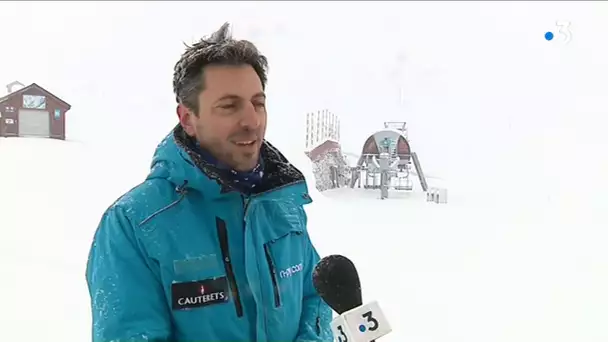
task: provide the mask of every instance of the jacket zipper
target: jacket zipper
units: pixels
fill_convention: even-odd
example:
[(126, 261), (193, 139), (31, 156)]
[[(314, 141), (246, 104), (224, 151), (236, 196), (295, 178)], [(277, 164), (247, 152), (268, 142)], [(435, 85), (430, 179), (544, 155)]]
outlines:
[(270, 270), (274, 296), (275, 307), (280, 307), (281, 303), (280, 294), (277, 277), (276, 270), (270, 251), (269, 244), (265, 244), (264, 247), (265, 254), (269, 269)]
[(216, 224), (219, 242), (223, 261), (225, 270), (233, 299), (234, 299), (237, 317), (243, 317), (243, 309), (237, 285), (235, 276), (230, 257), (228, 241), (228, 235), (225, 221), (216, 216)]

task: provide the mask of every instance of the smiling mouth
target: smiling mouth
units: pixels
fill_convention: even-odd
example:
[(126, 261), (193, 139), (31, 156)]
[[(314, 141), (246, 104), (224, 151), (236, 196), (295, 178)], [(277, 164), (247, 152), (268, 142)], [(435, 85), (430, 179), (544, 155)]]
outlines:
[(249, 140), (247, 141), (241, 141), (235, 142), (236, 145), (241, 146), (253, 146), (251, 145), (255, 144), (256, 140)]

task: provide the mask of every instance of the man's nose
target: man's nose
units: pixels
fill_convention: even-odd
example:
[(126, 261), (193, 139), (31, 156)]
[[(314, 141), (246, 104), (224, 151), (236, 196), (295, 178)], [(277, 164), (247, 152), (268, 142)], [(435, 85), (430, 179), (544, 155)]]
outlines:
[(260, 114), (256, 110), (255, 106), (249, 102), (245, 107), (242, 113), (241, 118), (240, 125), (244, 128), (253, 129), (257, 129), (260, 124)]

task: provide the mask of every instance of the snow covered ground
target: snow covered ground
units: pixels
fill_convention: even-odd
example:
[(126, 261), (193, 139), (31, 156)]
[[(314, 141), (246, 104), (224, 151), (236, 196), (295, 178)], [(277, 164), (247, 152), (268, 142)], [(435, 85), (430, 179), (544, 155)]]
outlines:
[(331, 208), (343, 216), (320, 224), (337, 236), (332, 240), (320, 238), (327, 232), (318, 232), (317, 240), (324, 252), (341, 253), (351, 257), (360, 270), (365, 301), (376, 299), (382, 304), (395, 329), (393, 334), (384, 338), (388, 341), (604, 341), (608, 336), (604, 321), (608, 318), (606, 287), (608, 282), (605, 222), (559, 222), (565, 218), (554, 211), (551, 217), (544, 215), (542, 208), (515, 208), (511, 213), (481, 199), (473, 206), (459, 201), (458, 196), (452, 196), (447, 206), (426, 203), (421, 193), (406, 195), (407, 200), (391, 199), (380, 202), (375, 192), (344, 189), (327, 194), (332, 202)]
[[(608, 250), (608, 222), (601, 198), (584, 198), (568, 201), (566, 196), (540, 200), (521, 190), (519, 199), (513, 195), (485, 196), (479, 191), (466, 193), (467, 184), (450, 184), (449, 203), (445, 205), (427, 203), (423, 193), (392, 193), (389, 199), (380, 201), (378, 191), (344, 188), (313, 195), (315, 203), (308, 208), (311, 234), (321, 254), (343, 254), (354, 261), (360, 272), (365, 301), (377, 299), (383, 307), (395, 329), (381, 341), (442, 342), (569, 342), (573, 341), (598, 342), (608, 340)], [(137, 153), (81, 143), (30, 139), (0, 139), (0, 181), (1, 272), (0, 319), (4, 340), (23, 341), (82, 342), (90, 340), (89, 300), (84, 279), (85, 261), (92, 235), (101, 214), (114, 198), (142, 179), (148, 168), (150, 153)], [(293, 153), (286, 153), (302, 169), (308, 168), (306, 158)]]

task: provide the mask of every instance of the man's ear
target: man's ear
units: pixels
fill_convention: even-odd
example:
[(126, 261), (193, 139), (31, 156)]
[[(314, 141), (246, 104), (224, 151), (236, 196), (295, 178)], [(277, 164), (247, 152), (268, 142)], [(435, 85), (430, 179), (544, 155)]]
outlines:
[(182, 127), (187, 134), (191, 136), (195, 136), (196, 132), (194, 122), (194, 115), (191, 110), (182, 104), (178, 104), (176, 110), (179, 121)]

